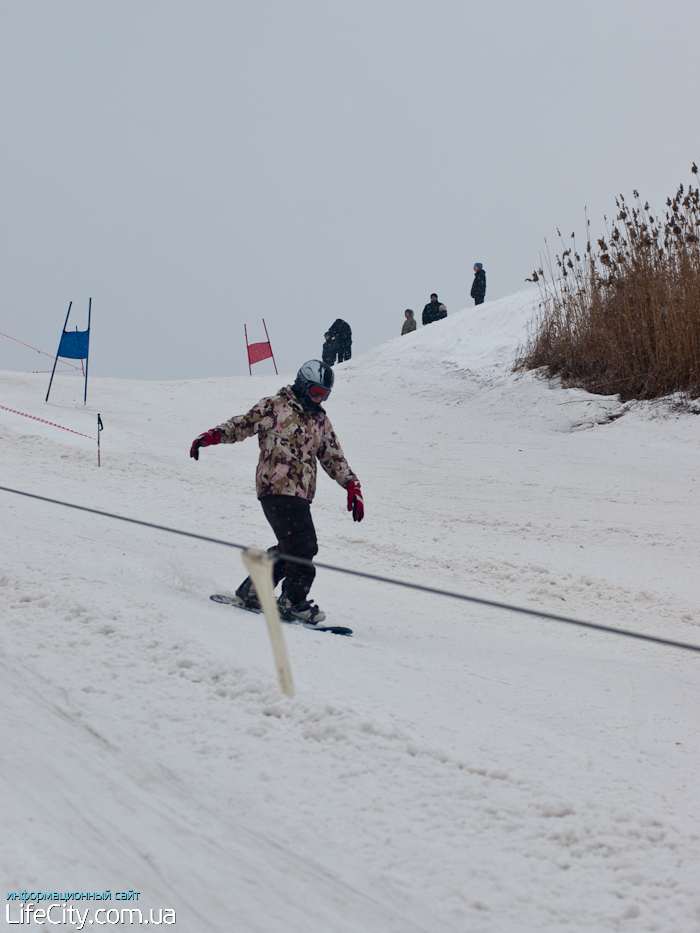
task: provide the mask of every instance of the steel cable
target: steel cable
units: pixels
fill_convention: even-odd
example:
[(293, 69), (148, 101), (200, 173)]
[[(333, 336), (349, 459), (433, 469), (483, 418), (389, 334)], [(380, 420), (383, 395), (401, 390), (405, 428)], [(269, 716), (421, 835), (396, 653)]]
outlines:
[[(507, 603), (458, 593), (451, 591), (339, 566), (285, 554), (275, 558), (282, 560), (375, 581), (461, 601), (603, 632), (700, 653), (700, 646), (624, 629), (613, 627)], [(2, 491), (104, 517), (242, 551), (249, 550), (248, 546), (217, 538), (153, 523), (10, 488), (0, 486)]]

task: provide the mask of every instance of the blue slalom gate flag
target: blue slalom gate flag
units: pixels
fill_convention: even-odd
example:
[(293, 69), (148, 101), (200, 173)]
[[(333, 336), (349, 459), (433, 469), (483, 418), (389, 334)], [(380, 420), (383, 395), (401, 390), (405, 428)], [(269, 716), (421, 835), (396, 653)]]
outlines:
[(89, 358), (89, 345), (91, 318), (91, 299), (90, 297), (88, 311), (88, 325), (87, 330), (70, 332), (66, 331), (68, 320), (72, 306), (72, 301), (70, 302), (53, 367), (45, 401), (48, 401), (58, 359), (61, 358), (85, 360), (84, 376), (85, 380), (84, 395), (84, 403), (86, 405)]
[(78, 359), (87, 359), (89, 354), (89, 341), (90, 331), (84, 331), (64, 332), (61, 337), (57, 355), (59, 358)]

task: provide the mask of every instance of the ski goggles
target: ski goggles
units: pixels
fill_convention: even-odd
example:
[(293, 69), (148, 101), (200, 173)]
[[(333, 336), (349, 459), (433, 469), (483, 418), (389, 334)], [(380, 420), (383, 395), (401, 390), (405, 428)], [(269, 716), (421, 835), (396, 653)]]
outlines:
[(318, 403), (326, 400), (330, 394), (331, 389), (314, 384), (308, 386), (308, 393), (313, 402)]

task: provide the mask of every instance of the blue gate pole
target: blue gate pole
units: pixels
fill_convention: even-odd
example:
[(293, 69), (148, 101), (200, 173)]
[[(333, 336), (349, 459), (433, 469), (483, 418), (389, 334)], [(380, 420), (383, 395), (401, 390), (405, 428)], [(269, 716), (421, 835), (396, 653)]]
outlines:
[[(47, 393), (45, 400), (47, 403), (57, 362), (58, 356), (58, 351), (55, 359), (53, 368)], [(72, 300), (69, 304), (69, 306), (61, 337), (61, 340), (66, 328), (70, 312), (72, 305)], [(59, 351), (61, 342), (59, 341)]]
[(84, 402), (84, 406), (86, 404), (88, 375), (89, 357), (90, 331), (91, 307), (91, 296), (89, 299), (88, 331), (88, 355), (86, 359), (85, 374)]

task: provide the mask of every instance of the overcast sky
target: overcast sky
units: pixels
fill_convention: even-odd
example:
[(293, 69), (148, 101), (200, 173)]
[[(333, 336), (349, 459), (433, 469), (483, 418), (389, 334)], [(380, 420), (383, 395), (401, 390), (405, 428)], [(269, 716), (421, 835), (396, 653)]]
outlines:
[[(259, 341), (265, 317), (281, 372), (294, 372), (305, 359), (319, 356), (324, 332), (338, 316), (352, 324), (356, 354), (399, 334), (405, 307), (420, 312), (434, 290), (452, 313), (468, 305), (475, 260), (486, 267), (488, 301), (520, 289), (557, 229), (584, 234), (584, 207), (594, 227), (614, 212), (614, 196), (636, 188), (659, 208), (700, 157), (699, 0), (529, 0), (145, 0), (0, 0), (2, 137), (0, 175), (2, 185), (0, 331), (53, 353), (70, 299), (77, 313), (70, 323), (85, 326), (88, 297), (93, 296), (92, 373), (102, 375), (160, 379), (248, 373), (242, 325)], [(37, 356), (0, 336), (0, 369), (37, 369)]]

